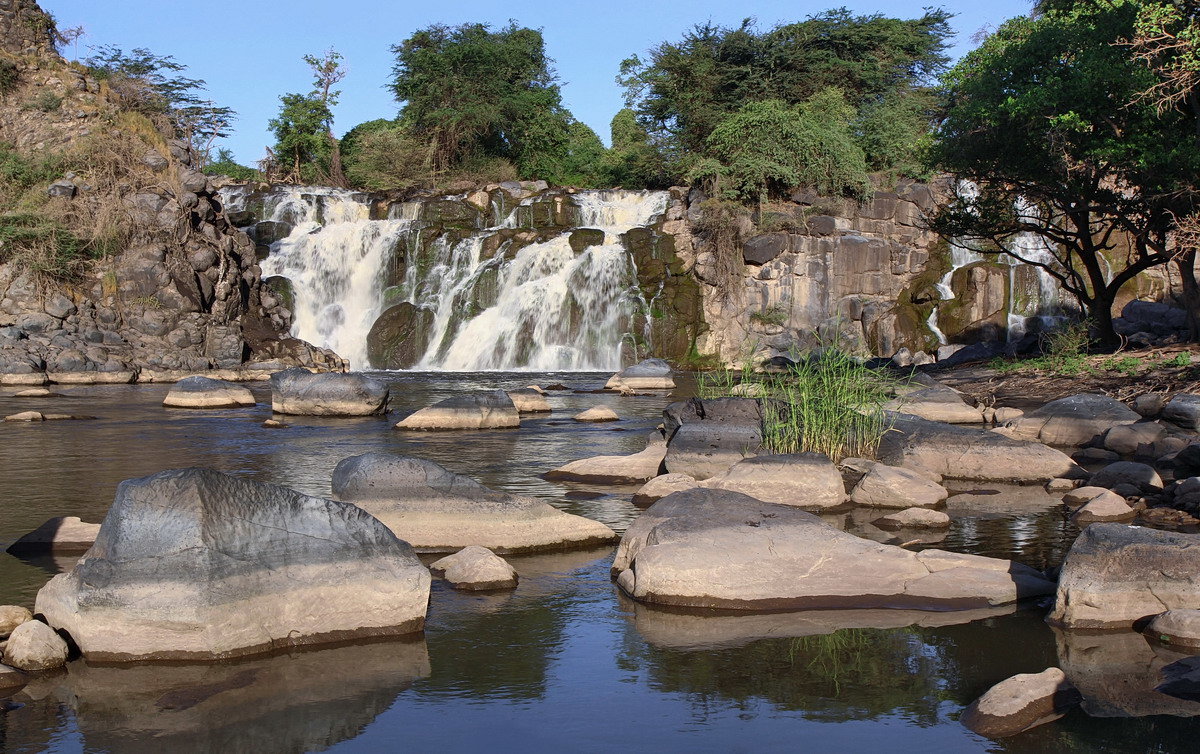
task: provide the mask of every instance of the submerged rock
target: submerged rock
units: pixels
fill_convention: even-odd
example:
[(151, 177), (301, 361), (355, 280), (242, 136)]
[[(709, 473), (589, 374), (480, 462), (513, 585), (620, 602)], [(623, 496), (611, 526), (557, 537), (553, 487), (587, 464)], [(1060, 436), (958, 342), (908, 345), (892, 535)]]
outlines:
[(614, 375), (606, 382), (605, 389), (619, 389), (626, 388), (634, 390), (643, 389), (675, 389), (673, 373), (669, 364), (665, 360), (652, 358), (644, 360), (638, 364), (628, 367)]
[(873, 521), (873, 525), (879, 528), (887, 530), (910, 529), (947, 529), (951, 523), (951, 517), (944, 512), (918, 508), (908, 508), (882, 517)]
[(618, 421), (620, 417), (608, 406), (600, 405), (588, 409), (573, 416), (573, 420), (580, 422), (589, 422), (596, 423), (603, 422)]
[(542, 391), (531, 388), (525, 388), (516, 390), (507, 391), (507, 395), (513, 403), (519, 414), (534, 413), (550, 413), (552, 410)]
[(1074, 629), (1127, 629), (1166, 610), (1194, 607), (1200, 590), (1200, 535), (1162, 531), (1114, 523), (1097, 523), (1087, 527), (1073, 543), (1062, 566), (1054, 609), (1048, 619), (1055, 624)]
[(1061, 669), (1052, 667), (1036, 674), (1018, 674), (994, 686), (964, 710), (960, 721), (968, 728), (979, 735), (994, 739), (1011, 736), (1062, 717), (1068, 709), (1078, 704), (1081, 697)]
[(724, 472), (699, 483), (706, 488), (738, 492), (763, 501), (809, 509), (823, 509), (840, 507), (848, 501), (841, 473), (826, 455), (814, 453), (766, 455), (744, 459)]
[(672, 493), (695, 488), (699, 486), (698, 482), (690, 476), (683, 474), (663, 474), (655, 477), (640, 488), (632, 497), (632, 504), (637, 505), (648, 505)]
[(409, 546), (361, 508), (203, 469), (182, 469), (122, 482), (94, 545), (71, 571), (54, 577), (38, 594), (35, 609), (52, 625), (69, 633), (86, 658), (99, 661), (166, 660), (211, 660), (254, 654), (290, 646), (405, 634), (422, 630), (431, 578)]
[(28, 620), (14, 628), (5, 645), (3, 659), (5, 664), (23, 671), (40, 671), (49, 670), (63, 666), (66, 662), (69, 652), (67, 643), (47, 624), (37, 620)]
[(452, 430), (517, 428), (520, 424), (519, 412), (512, 399), (502, 390), (455, 396), (441, 401), (429, 407), (418, 410), (395, 425), (396, 429), (435, 431), (440, 430)]
[(374, 451), (342, 460), (333, 471), (332, 491), (340, 500), (350, 502), (378, 518), (401, 538), (422, 552), (446, 552), (476, 545), (504, 554), (596, 546), (616, 541), (615, 532), (599, 522), (566, 513), (535, 498), (493, 491), (471, 478), (452, 472), (431, 461)]
[(659, 439), (650, 443), (647, 448), (640, 452), (624, 456), (597, 456), (574, 461), (543, 474), (544, 478), (550, 481), (572, 481), (599, 484), (643, 484), (660, 475), (667, 449), (666, 444)]
[(33, 531), (21, 537), (8, 547), (7, 552), (17, 555), (23, 555), (53, 552), (65, 554), (86, 552), (92, 545), (100, 529), (100, 524), (87, 523), (74, 516), (51, 518)]
[(1092, 717), (1120, 718), (1166, 715), (1189, 717), (1200, 715), (1200, 701), (1174, 698), (1159, 687), (1166, 670), (1178, 661), (1192, 654), (1193, 650), (1176, 650), (1160, 644), (1151, 645), (1141, 633), (1126, 631), (1098, 633), (1089, 631), (1055, 630), (1059, 664), (1082, 696), (1082, 710)]
[(945, 501), (949, 493), (944, 487), (917, 471), (876, 463), (871, 467), (854, 488), (850, 499), (858, 505), (881, 508), (933, 508)]
[(440, 575), (458, 589), (473, 591), (485, 591), (517, 588), (518, 575), (511, 565), (487, 548), (476, 546), (469, 546), (452, 555), (441, 558), (430, 565), (430, 569), (435, 575)]
[(251, 392), (246, 387), (223, 381), (201, 376), (192, 376), (176, 382), (162, 402), (165, 407), (199, 408), (229, 408), (255, 405), (255, 400)]
[(1095, 394), (1079, 394), (1052, 401), (1037, 409), (1025, 413), (1023, 417), (1012, 422), (1008, 425), (1018, 439), (1037, 440), (1050, 445), (1067, 446), (1079, 446), (1084, 445), (1103, 435), (1111, 426), (1133, 424), (1141, 419), (1140, 415), (1118, 400), (1107, 396)]
[(297, 367), (271, 374), (272, 409), (275, 413), (298, 415), (337, 416), (361, 416), (385, 413), (390, 390), (386, 383), (358, 373), (312, 373), (305, 369)]
[(622, 538), (611, 570), (620, 588), (636, 600), (665, 605), (756, 610), (769, 609), (896, 608), (955, 610), (1000, 605), (1053, 592), (1054, 587), (1040, 572), (1011, 561), (932, 550), (913, 552), (850, 535), (795, 507), (764, 502), (732, 491), (698, 489), (673, 494), (654, 504), (633, 523)]
[(1154, 618), (1145, 629), (1145, 634), (1152, 639), (1171, 645), (1196, 649), (1200, 649), (1200, 609), (1173, 609), (1162, 613)]

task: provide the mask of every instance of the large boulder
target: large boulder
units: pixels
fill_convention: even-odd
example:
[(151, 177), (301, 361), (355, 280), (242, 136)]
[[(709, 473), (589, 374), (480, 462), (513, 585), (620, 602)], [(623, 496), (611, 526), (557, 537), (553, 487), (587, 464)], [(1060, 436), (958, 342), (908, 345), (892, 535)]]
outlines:
[(167, 407), (196, 408), (232, 408), (246, 406), (253, 406), (256, 402), (251, 392), (243, 386), (224, 381), (201, 376), (193, 376), (182, 379), (174, 384), (163, 401), (163, 405)]
[(571, 462), (545, 473), (544, 478), (551, 481), (571, 481), (598, 484), (626, 485), (643, 484), (660, 475), (664, 459), (667, 453), (667, 446), (660, 437), (652, 436), (647, 448), (637, 453), (621, 456), (595, 456)]
[(1018, 674), (994, 686), (964, 710), (960, 721), (968, 728), (979, 735), (995, 739), (1014, 735), (1063, 716), (1067, 710), (1079, 703), (1081, 697), (1061, 669), (1052, 667), (1035, 674)]
[(49, 553), (70, 554), (86, 552), (92, 545), (100, 529), (100, 525), (84, 522), (76, 516), (51, 518), (33, 531), (21, 537), (7, 548), (7, 552), (16, 555), (29, 555)]
[(1195, 607), (1200, 589), (1200, 535), (1163, 531), (1114, 523), (1096, 523), (1087, 527), (1073, 543), (1063, 564), (1054, 609), (1049, 618), (1050, 622), (1072, 629), (1127, 629), (1166, 610)]
[(1200, 395), (1190, 394), (1177, 394), (1168, 401), (1163, 408), (1161, 414), (1162, 418), (1172, 422), (1186, 429), (1194, 431), (1200, 431)]
[(951, 610), (1000, 605), (1053, 592), (1053, 586), (1040, 572), (1011, 561), (932, 550), (916, 552), (867, 540), (839, 530), (799, 508), (760, 501), (739, 493), (721, 490), (698, 489), (675, 493), (657, 502), (634, 521), (621, 540), (611, 571), (621, 589), (638, 601), (677, 606), (743, 609), (905, 608)]
[(1143, 492), (1149, 492), (1163, 489), (1163, 482), (1160, 476), (1154, 468), (1146, 464), (1130, 461), (1119, 461), (1108, 465), (1098, 471), (1089, 478), (1088, 485), (1101, 488), (1112, 489), (1120, 485), (1127, 485), (1138, 489)]
[(520, 426), (520, 415), (512, 399), (503, 389), (450, 397), (413, 413), (395, 425), (396, 429), (435, 431), (516, 428)]
[(596, 546), (616, 541), (615, 532), (599, 522), (566, 513), (536, 498), (493, 491), (471, 478), (450, 471), (431, 461), (381, 452), (373, 452), (342, 460), (333, 471), (332, 490), (337, 499), (353, 503), (373, 515), (421, 552), (449, 552), (476, 545), (504, 554)]
[(1113, 426), (1132, 424), (1140, 420), (1141, 416), (1122, 402), (1108, 396), (1096, 394), (1079, 394), (1052, 401), (1037, 409), (1028, 412), (1008, 425), (1016, 439), (1035, 440), (1051, 445), (1062, 446), (1082, 446), (1101, 436)]
[(303, 368), (295, 367), (271, 375), (272, 411), (283, 414), (329, 416), (359, 416), (380, 414), (386, 411), (389, 394), (388, 384), (359, 373), (313, 373)]
[(469, 546), (456, 553), (439, 559), (430, 565), (430, 569), (434, 574), (442, 576), (455, 588), (470, 591), (486, 591), (516, 588), (518, 581), (518, 575), (511, 565), (487, 548), (476, 546)]
[(854, 488), (850, 498), (856, 504), (869, 507), (905, 509), (912, 508), (933, 508), (947, 499), (949, 493), (946, 489), (925, 475), (913, 470), (876, 463), (871, 467)]
[(665, 465), (668, 472), (685, 474), (701, 481), (722, 473), (745, 458), (759, 453), (763, 442), (763, 409), (760, 400), (749, 398), (722, 398), (718, 399), (695, 399), (670, 404), (664, 411), (664, 423), (667, 432), (668, 444)]
[(1067, 455), (1058, 450), (1039, 443), (1017, 440), (990, 431), (896, 415), (891, 430), (884, 435), (879, 447), (878, 458), (886, 464), (926, 470), (946, 478), (985, 481), (1044, 482), (1050, 479), (1076, 474), (1078, 467)]
[(54, 577), (37, 595), (35, 610), (53, 626), (66, 631), (88, 659), (101, 661), (164, 660), (209, 660), (254, 654), (296, 645), (343, 641), (363, 637), (402, 635), (422, 630), (431, 577), (410, 548), (370, 514), (352, 505), (309, 497), (285, 488), (234, 477), (206, 469), (182, 469), (122, 482), (94, 545), (71, 571)]
[(47, 624), (37, 620), (32, 620), (21, 623), (13, 630), (6, 643), (3, 656), (4, 663), (19, 670), (30, 671), (42, 671), (60, 667), (66, 663), (69, 652), (68, 644)]
[(625, 389), (635, 390), (642, 389), (674, 389), (675, 385), (672, 369), (668, 363), (662, 359), (652, 358), (626, 368), (611, 377), (605, 385), (606, 389), (620, 390)]
[(809, 509), (825, 509), (843, 506), (848, 500), (841, 473), (826, 455), (814, 453), (765, 455), (745, 459), (720, 474), (701, 482), (701, 486), (712, 489), (734, 491), (763, 501)]
[(369, 366), (376, 369), (409, 369), (420, 361), (427, 350), (435, 314), (431, 309), (420, 308), (409, 302), (403, 302), (384, 310), (369, 329), (366, 341)]
[(1120, 455), (1131, 455), (1150, 448), (1166, 434), (1166, 428), (1156, 422), (1141, 422), (1134, 424), (1113, 426), (1104, 436), (1104, 448)]

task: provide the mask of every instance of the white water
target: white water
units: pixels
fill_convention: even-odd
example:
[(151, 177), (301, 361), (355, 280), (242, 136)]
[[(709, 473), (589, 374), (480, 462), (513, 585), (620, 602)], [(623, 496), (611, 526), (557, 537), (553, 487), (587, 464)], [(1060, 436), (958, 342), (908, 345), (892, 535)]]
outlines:
[[(404, 301), (433, 312), (428, 349), (415, 368), (455, 370), (619, 370), (622, 346), (641, 301), (633, 259), (621, 243), (620, 234), (651, 223), (666, 209), (666, 192), (592, 191), (573, 195), (579, 207), (580, 227), (604, 230), (605, 242), (576, 254), (570, 247), (567, 232), (508, 254), (506, 241), (489, 259), (483, 253), (485, 242), (501, 228), (520, 228), (515, 206), (495, 228), (484, 229), (452, 244), (444, 235), (429, 246), (427, 258), (417, 259), (422, 228), (416, 202), (391, 207), (388, 220), (371, 220), (362, 196), (334, 189), (310, 187), (276, 188), (265, 209), (266, 218), (295, 225), (288, 237), (272, 244), (269, 256), (261, 262), (263, 277), (281, 275), (291, 280), (296, 299), (292, 335), (338, 352), (356, 369), (368, 368), (367, 333), (386, 307)], [(388, 268), (398, 259), (405, 264), (404, 278), (393, 288), (386, 288)], [(243, 194), (231, 191), (224, 197), (231, 210), (244, 202)]]

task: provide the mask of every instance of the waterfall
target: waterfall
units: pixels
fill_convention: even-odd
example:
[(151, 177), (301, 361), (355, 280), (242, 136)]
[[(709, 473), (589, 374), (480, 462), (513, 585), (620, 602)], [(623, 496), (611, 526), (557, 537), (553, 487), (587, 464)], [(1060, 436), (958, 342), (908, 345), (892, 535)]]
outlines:
[[(421, 201), (390, 205), (386, 219), (372, 219), (368, 196), (330, 188), (278, 186), (264, 197), (259, 220), (285, 224), (286, 236), (273, 241), (261, 265), (263, 277), (282, 276), (291, 282), (294, 299), (292, 335), (340, 353), (356, 369), (369, 368), (368, 333), (389, 307), (405, 304), (422, 313), (420, 342), (428, 344), (413, 368), (464, 371), (489, 370), (616, 370), (622, 367), (622, 345), (637, 313), (646, 306), (637, 284), (637, 266), (622, 237), (629, 230), (653, 225), (664, 213), (669, 198), (665, 192), (593, 191), (530, 197), (518, 203), (492, 199), (490, 216), (497, 225), (479, 230), (444, 229), (422, 219)], [(535, 211), (556, 202), (569, 209), (572, 227), (534, 226)], [(223, 196), (227, 210), (247, 208), (250, 194), (242, 187), (232, 187)], [(592, 229), (590, 244), (577, 252), (570, 236), (575, 229)]]

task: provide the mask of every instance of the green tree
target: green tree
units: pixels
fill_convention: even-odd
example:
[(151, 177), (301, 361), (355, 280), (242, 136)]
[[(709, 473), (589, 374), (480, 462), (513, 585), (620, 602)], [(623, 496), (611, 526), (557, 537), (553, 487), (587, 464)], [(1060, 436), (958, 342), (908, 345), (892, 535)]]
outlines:
[(633, 109), (623, 108), (613, 118), (610, 125), (611, 146), (604, 156), (604, 182), (609, 185), (633, 189), (660, 188), (666, 185), (668, 181), (664, 174), (664, 167), (661, 152), (651, 143), (649, 134), (637, 119)]
[(1194, 123), (1174, 110), (1162, 112), (1136, 95), (1154, 84), (1154, 74), (1118, 42), (1133, 36), (1140, 4), (1123, 0), (1096, 0), (1064, 10), (1048, 9), (1036, 17), (1011, 19), (945, 76), (946, 113), (930, 152), (933, 167), (975, 182), (977, 190), (958, 190), (953, 200), (931, 219), (931, 227), (953, 242), (1023, 257), (1013, 239), (1026, 232), (1041, 238), (1055, 261), (1022, 260), (1043, 268), (1077, 298), (1102, 342), (1115, 342), (1111, 310), (1119, 289), (1142, 271), (1169, 260), (1169, 238), (1175, 218), (1192, 213), (1196, 202), (1188, 189), (1200, 169), (1200, 155)]
[(314, 88), (311, 96), (317, 96), (330, 114), (324, 123), (326, 138), (329, 143), (329, 180), (336, 186), (346, 187), (346, 179), (343, 168), (339, 143), (333, 132), (333, 121), (332, 108), (337, 105), (341, 92), (332, 88), (344, 79), (347, 72), (342, 64), (343, 56), (331, 47), (320, 57), (309, 54), (303, 56), (303, 60), (312, 70), (314, 78)]
[(352, 185), (371, 190), (405, 190), (429, 183), (432, 177), (431, 156), (429, 142), (417, 138), (404, 126), (393, 121), (379, 119), (359, 125), (346, 134), (342, 141), (342, 149), (347, 177)]
[(203, 168), (203, 172), (208, 175), (224, 175), (238, 181), (250, 181), (258, 178), (258, 173), (255, 169), (238, 163), (235, 159), (232, 151), (226, 148), (219, 148), (216, 159), (211, 161)]
[(279, 114), (267, 123), (276, 140), (273, 153), (281, 169), (287, 168), (286, 180), (299, 181), (321, 180), (326, 176), (331, 145), (327, 137), (326, 124), (333, 118), (329, 108), (316, 94), (289, 93), (282, 96)]

